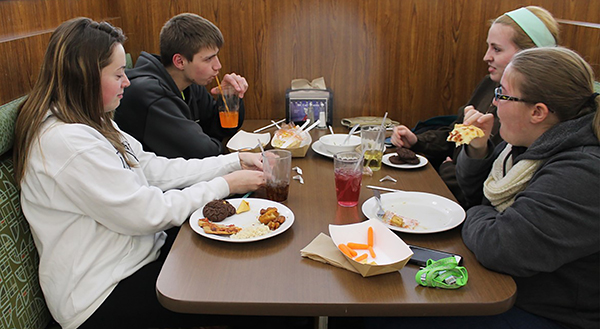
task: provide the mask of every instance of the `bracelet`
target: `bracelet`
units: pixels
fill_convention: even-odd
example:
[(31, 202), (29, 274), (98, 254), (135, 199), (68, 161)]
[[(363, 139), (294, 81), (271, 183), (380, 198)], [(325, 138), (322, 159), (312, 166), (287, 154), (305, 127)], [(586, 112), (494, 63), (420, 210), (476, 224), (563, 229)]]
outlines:
[(453, 257), (447, 257), (434, 262), (431, 258), (427, 262), (427, 266), (418, 271), (415, 277), (416, 282), (420, 285), (428, 287), (437, 287), (447, 289), (457, 289), (465, 285), (468, 280), (468, 274), (466, 268), (458, 265), (456, 259)]

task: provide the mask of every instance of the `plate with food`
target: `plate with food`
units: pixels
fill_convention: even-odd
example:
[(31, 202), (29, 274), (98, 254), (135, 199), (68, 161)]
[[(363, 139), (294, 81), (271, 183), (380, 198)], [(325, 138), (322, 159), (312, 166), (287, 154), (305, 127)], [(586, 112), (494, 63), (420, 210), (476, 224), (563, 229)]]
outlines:
[(428, 162), (427, 158), (423, 156), (413, 153), (415, 156), (408, 159), (399, 158), (401, 157), (397, 153), (389, 153), (382, 156), (382, 161), (385, 165), (396, 168), (405, 169), (412, 169), (419, 168), (425, 166)]
[(392, 230), (407, 233), (421, 234), (434, 233), (446, 231), (456, 227), (464, 221), (465, 217), (465, 212), (463, 208), (455, 202), (447, 198), (433, 194), (421, 192), (402, 192), (385, 193), (381, 195), (381, 202), (385, 213), (383, 218), (378, 218), (377, 213), (378, 207), (375, 198), (371, 197), (362, 204), (362, 211), (365, 216), (370, 219), (378, 219), (382, 221)]
[(283, 204), (265, 199), (251, 198), (236, 198), (238, 199), (215, 200), (208, 203), (203, 207), (197, 210), (191, 215), (189, 220), (191, 228), (198, 234), (210, 239), (228, 242), (240, 243), (257, 241), (273, 237), (282, 233), (291, 227), (295, 219), (293, 212)]

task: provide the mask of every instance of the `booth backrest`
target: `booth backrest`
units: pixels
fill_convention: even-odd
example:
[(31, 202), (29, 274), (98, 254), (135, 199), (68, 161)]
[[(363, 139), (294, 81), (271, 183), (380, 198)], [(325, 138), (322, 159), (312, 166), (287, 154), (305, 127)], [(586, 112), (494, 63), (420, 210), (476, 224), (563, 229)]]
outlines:
[(0, 328), (14, 329), (27, 328), (34, 329), (45, 328), (52, 321), (39, 284), (38, 269), (39, 257), (31, 235), (30, 228), (22, 213), (19, 198), (19, 192), (15, 184), (12, 154), (12, 147), (14, 139), (14, 130), (18, 106), (24, 98), (20, 98), (9, 103), (0, 106)]

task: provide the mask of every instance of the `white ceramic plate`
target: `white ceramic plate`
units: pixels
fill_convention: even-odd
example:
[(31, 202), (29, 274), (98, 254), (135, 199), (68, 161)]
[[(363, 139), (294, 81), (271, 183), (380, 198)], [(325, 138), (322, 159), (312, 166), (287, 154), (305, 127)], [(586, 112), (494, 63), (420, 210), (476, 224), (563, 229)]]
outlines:
[(326, 157), (333, 158), (333, 154), (327, 150), (323, 144), (319, 141), (317, 139), (311, 146), (312, 150), (316, 153)]
[[(225, 225), (234, 224), (242, 229), (255, 223), (259, 223), (258, 219), (261, 209), (269, 207), (276, 207), (281, 215), (286, 217), (285, 222), (276, 230), (264, 235), (247, 239), (232, 239), (227, 235), (218, 235), (205, 233), (203, 229), (198, 224), (198, 220), (204, 217), (202, 212), (203, 208), (198, 209), (191, 215), (189, 220), (191, 228), (197, 233), (207, 238), (226, 242), (241, 243), (257, 241), (270, 238), (280, 234), (284, 232), (291, 227), (294, 222), (295, 217), (292, 211), (287, 207), (280, 203), (264, 199), (252, 198), (244, 198), (250, 204), (250, 210), (240, 214), (235, 214), (217, 223)], [(242, 199), (241, 197), (236, 199), (226, 199), (237, 209)]]
[[(439, 195), (421, 192), (394, 192), (382, 194), (381, 199), (384, 210), (388, 210), (393, 212), (400, 216), (417, 220), (420, 224), (413, 229), (402, 228), (384, 223), (391, 229), (399, 232), (420, 234), (435, 233), (449, 230), (461, 224), (465, 218), (465, 212), (463, 208), (455, 202)], [(376, 213), (377, 207), (375, 198), (371, 197), (362, 204), (362, 211), (365, 216), (370, 219), (377, 219)]]
[(414, 165), (410, 164), (395, 164), (390, 161), (390, 157), (395, 156), (398, 154), (396, 153), (388, 153), (383, 156), (382, 161), (385, 164), (391, 167), (405, 169), (410, 169), (419, 168), (425, 166), (428, 162), (427, 158), (423, 156), (417, 154), (418, 160), (419, 158), (419, 163)]

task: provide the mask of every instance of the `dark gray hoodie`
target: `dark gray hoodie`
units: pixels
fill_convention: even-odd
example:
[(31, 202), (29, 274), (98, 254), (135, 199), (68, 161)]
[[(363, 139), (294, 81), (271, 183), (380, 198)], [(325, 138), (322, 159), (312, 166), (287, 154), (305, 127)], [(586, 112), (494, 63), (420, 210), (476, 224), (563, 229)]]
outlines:
[(125, 91), (120, 105), (116, 110), (114, 119), (120, 128), (141, 142), (145, 150), (170, 158), (180, 157), (187, 158), (201, 158), (218, 155), (224, 151), (222, 143), (223, 139), (234, 135), (243, 122), (245, 112), (243, 102), (240, 103), (238, 128), (221, 128), (216, 102), (204, 86), (193, 84), (184, 90), (185, 100), (174, 81), (161, 62), (159, 56), (142, 52), (136, 63), (135, 68), (125, 71), (132, 84)]
[(505, 142), (498, 145), (491, 156), (484, 159), (471, 159), (463, 152), (459, 155), (457, 169), (458, 181), (470, 202), (480, 204), (469, 209), (462, 230), (463, 240), (481, 264), (490, 269), (511, 275), (518, 286), (516, 306), (527, 311), (550, 319), (572, 328), (600, 328), (600, 145), (592, 129), (593, 113), (579, 118), (560, 123), (547, 131), (522, 153), (515, 158), (515, 162), (524, 159), (544, 160), (524, 191), (517, 194), (514, 203), (502, 213), (497, 212), (483, 196), (482, 186), (496, 157), (506, 146)]

